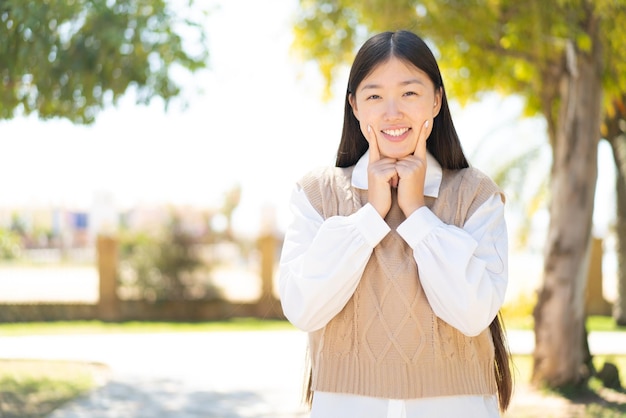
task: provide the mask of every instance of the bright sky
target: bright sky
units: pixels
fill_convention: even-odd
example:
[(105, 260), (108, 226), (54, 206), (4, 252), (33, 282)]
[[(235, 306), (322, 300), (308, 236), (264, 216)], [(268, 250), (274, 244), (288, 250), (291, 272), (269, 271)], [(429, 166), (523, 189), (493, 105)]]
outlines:
[[(293, 183), (310, 168), (333, 163), (341, 129), (343, 106), (342, 97), (326, 103), (321, 102), (322, 81), (311, 65), (298, 64), (289, 54), (293, 14), (298, 2), (294, 0), (275, 0), (270, 4), (253, 0), (213, 0), (217, 7), (208, 20), (210, 70), (194, 78), (193, 83), (205, 93), (197, 94), (191, 89), (185, 92), (190, 104), (186, 110), (180, 110), (175, 102), (167, 114), (158, 103), (148, 107), (136, 106), (129, 100), (103, 112), (92, 127), (75, 126), (65, 121), (40, 121), (33, 117), (0, 122), (0, 206), (31, 205), (51, 205), (90, 209), (97, 195), (110, 194), (118, 207), (127, 207), (141, 203), (170, 203), (213, 206), (220, 202), (224, 193), (238, 183), (242, 188), (242, 200), (235, 216), (235, 228), (246, 233), (259, 230), (263, 212), (269, 207), (275, 209), (279, 228), (284, 229), (289, 218), (288, 199)], [(520, 120), (521, 105), (518, 100), (490, 98), (466, 109), (453, 107), (455, 122), (471, 161), (489, 174), (500, 151), (545, 141), (545, 129), (539, 120)], [(613, 196), (612, 159), (603, 147), (601, 151), (608, 163), (602, 164), (598, 195)], [(603, 197), (604, 209), (599, 208), (599, 219), (612, 218), (614, 204)], [(347, 79), (347, 72), (337, 84), (344, 86)]]

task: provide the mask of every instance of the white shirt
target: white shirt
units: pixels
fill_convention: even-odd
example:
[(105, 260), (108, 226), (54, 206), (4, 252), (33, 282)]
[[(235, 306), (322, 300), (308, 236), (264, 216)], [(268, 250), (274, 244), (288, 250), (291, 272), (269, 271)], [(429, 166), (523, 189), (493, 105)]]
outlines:
[[(503, 303), (508, 279), (508, 242), (503, 203), (499, 195), (493, 194), (466, 222), (462, 229), (442, 222), (429, 208), (423, 207), (417, 210), (398, 226), (397, 232), (413, 250), (413, 254), (420, 271), (420, 281), (430, 305), (436, 315), (468, 336), (475, 336), (488, 327)], [(291, 207), (294, 218), (286, 233), (279, 267), (279, 289), (283, 311), (290, 322), (304, 331), (309, 332), (322, 328), (341, 311), (353, 294), (374, 248), (391, 229), (369, 202), (350, 216), (335, 216), (324, 220), (310, 203), (303, 190), (296, 186), (291, 197)], [(311, 418), (420, 418), (463, 417), (491, 418), (500, 416), (496, 396), (466, 396), (396, 400), (391, 400), (317, 391), (314, 396)], [(425, 196), (438, 197), (442, 174), (441, 166), (428, 154), (425, 188)], [(367, 190), (367, 165), (370, 157), (367, 152), (355, 165), (351, 185)]]

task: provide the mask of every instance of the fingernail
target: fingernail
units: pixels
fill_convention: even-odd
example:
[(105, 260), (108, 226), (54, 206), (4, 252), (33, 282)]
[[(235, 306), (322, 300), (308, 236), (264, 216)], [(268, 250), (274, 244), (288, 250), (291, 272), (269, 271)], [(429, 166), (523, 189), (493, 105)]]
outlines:
[(427, 120), (424, 125), (425, 128), (426, 126), (426, 129), (429, 125), (429, 120)]
[(371, 133), (371, 126), (369, 125), (367, 125), (367, 129), (368, 133)]

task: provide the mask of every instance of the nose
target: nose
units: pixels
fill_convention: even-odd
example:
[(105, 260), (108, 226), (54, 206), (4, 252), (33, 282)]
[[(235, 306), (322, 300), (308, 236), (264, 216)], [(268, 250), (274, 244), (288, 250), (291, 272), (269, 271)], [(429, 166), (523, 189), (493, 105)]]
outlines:
[(400, 108), (398, 105), (397, 101), (392, 99), (389, 99), (386, 104), (385, 112), (385, 116), (384, 114), (386, 120), (394, 120), (398, 119), (402, 117), (402, 113)]

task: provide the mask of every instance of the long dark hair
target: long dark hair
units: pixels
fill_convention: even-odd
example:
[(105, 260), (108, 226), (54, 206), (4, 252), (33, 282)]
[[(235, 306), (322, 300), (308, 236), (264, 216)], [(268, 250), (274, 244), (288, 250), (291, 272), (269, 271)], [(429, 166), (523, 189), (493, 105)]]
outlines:
[[(350, 72), (345, 101), (343, 130), (336, 161), (336, 167), (348, 167), (354, 165), (370, 146), (362, 133), (358, 121), (354, 115), (348, 98), (355, 93), (359, 85), (377, 66), (393, 57), (398, 58), (413, 65), (426, 73), (433, 83), (436, 89), (442, 89), (442, 102), (440, 112), (435, 118), (432, 132), (427, 143), (427, 149), (433, 155), (443, 168), (453, 170), (467, 168), (469, 164), (464, 154), (450, 114), (442, 78), (436, 59), (427, 45), (420, 37), (410, 31), (397, 31), (380, 33), (367, 40), (357, 53)], [(500, 312), (489, 325), (495, 352), (494, 370), (500, 410), (504, 411), (508, 408), (512, 394), (513, 388), (510, 353), (506, 338), (506, 333)], [(309, 363), (304, 395), (305, 402), (310, 406), (313, 398), (312, 386), (312, 371)]]
[(382, 32), (372, 37), (364, 43), (355, 57), (349, 76), (344, 108), (344, 119), (342, 135), (337, 154), (336, 167), (348, 167), (354, 165), (366, 151), (369, 145), (360, 128), (359, 123), (353, 113), (349, 100), (350, 96), (354, 95), (360, 83), (379, 65), (394, 57), (402, 60), (425, 72), (434, 84), (436, 90), (441, 89), (442, 95), (442, 100), (440, 112), (434, 119), (433, 129), (427, 143), (427, 149), (444, 168), (451, 169), (467, 168), (469, 164), (464, 154), (452, 120), (440, 71), (436, 60), (430, 49), (422, 39), (410, 31)]

